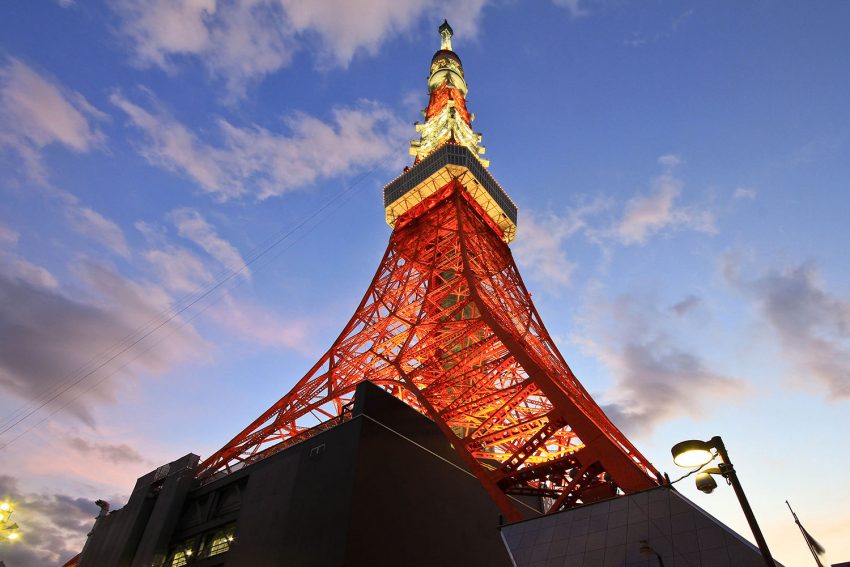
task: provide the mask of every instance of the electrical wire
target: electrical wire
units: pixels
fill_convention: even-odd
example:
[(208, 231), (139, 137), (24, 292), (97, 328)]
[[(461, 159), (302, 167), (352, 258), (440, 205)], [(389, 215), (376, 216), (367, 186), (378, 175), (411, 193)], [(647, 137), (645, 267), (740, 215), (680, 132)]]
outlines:
[(695, 468), (689, 472), (669, 483), (671, 485), (676, 483), (698, 472), (717, 458), (718, 454), (715, 452), (709, 460)]
[[(93, 375), (99, 370), (136, 346), (179, 316), (230, 282), (237, 276), (266, 256), (281, 243), (295, 234), (308, 223), (338, 202), (340, 206), (346, 202), (340, 199), (350, 194), (353, 189), (373, 173), (381, 164), (376, 165), (358, 177), (344, 189), (312, 212), (293, 227), (279, 231), (266, 238), (257, 249), (239, 268), (222, 271), (222, 276), (194, 296), (189, 296), (184, 304), (163, 311), (137, 330), (116, 343), (64, 378), (60, 383), (47, 390), (46, 398), (29, 409), (22, 412), (20, 408), (4, 419), (4, 423), (0, 431), (0, 437)], [(69, 405), (83, 394), (91, 390), (93, 386), (81, 392), (49, 414), (48, 418)], [(44, 422), (45, 418), (5, 444), (0, 445), (0, 449), (7, 447), (22, 436)], [(222, 297), (223, 293), (217, 296), (201, 311), (188, 320), (191, 321)], [(132, 362), (162, 341), (159, 341), (129, 361)], [(296, 242), (324, 220), (324, 219), (296, 238)], [(269, 259), (276, 259), (285, 250), (292, 246), (294, 242)], [(114, 371), (94, 384), (96, 386), (115, 373)], [(257, 272), (271, 262), (267, 262), (256, 267)], [(118, 370), (125, 368), (128, 363), (121, 366)]]
[[(186, 326), (204, 312), (215, 304), (217, 300), (226, 295), (224, 291), (184, 322), (180, 323), (176, 328), (125, 363), (71, 398), (51, 412), (47, 416), (12, 439), (4, 444), (0, 444), (0, 449), (7, 447), (31, 431), (45, 422), (51, 417), (90, 391), (121, 370), (125, 368), (158, 345), (178, 330)], [(266, 264), (262, 264), (255, 270), (259, 272), (272, 261), (294, 245), (323, 222), (326, 218), (310, 227), (276, 255), (269, 258)], [(337, 208), (342, 207), (350, 198), (339, 201)], [(243, 282), (239, 281), (229, 289), (233, 289)]]

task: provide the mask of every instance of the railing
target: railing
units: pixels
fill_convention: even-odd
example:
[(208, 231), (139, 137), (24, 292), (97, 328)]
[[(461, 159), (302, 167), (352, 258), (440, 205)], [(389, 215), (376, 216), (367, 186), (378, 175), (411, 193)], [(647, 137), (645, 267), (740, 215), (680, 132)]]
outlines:
[(214, 481), (227, 476), (245, 467), (260, 461), (311, 438), (321, 433), (339, 425), (351, 419), (353, 414), (353, 402), (343, 405), (340, 414), (309, 429), (305, 430), (247, 458), (240, 461), (223, 471), (219, 471), (213, 474), (200, 479), (200, 486), (206, 485)]
[(392, 181), (384, 187), (384, 206), (387, 207), (443, 167), (447, 165), (455, 165), (465, 167), (471, 172), (506, 215), (513, 223), (517, 224), (517, 206), (488, 171), (467, 147), (457, 144), (445, 143), (426, 158)]

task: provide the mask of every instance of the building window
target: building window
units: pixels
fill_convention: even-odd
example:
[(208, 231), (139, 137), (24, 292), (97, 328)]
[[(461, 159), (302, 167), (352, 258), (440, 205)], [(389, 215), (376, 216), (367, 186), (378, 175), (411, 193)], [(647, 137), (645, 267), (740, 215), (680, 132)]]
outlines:
[(228, 552), (229, 551), (235, 539), (235, 524), (229, 524), (205, 535), (202, 546), (201, 557), (210, 557)]
[(193, 537), (183, 541), (171, 548), (164, 566), (167, 567), (182, 567), (191, 564), (196, 555), (197, 551), (198, 537)]
[(174, 553), (172, 561), (169, 563), (170, 567), (182, 567), (187, 565), (189, 557), (185, 551), (178, 551)]

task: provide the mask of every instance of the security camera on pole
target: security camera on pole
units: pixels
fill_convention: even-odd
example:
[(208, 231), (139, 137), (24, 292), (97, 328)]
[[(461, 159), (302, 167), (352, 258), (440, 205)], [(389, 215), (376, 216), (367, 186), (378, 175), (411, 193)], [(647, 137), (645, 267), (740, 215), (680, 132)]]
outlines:
[[(718, 485), (711, 475), (716, 474), (722, 476), (733, 488), (758, 545), (767, 567), (775, 567), (775, 563), (741, 485), (723, 442), (719, 436), (714, 436), (710, 441), (689, 440), (678, 443), (672, 447), (671, 451), (676, 465), (686, 468), (692, 468), (699, 471), (696, 478), (696, 485), (699, 490), (706, 493), (711, 493)], [(701, 469), (717, 457), (721, 458), (717, 468)]]

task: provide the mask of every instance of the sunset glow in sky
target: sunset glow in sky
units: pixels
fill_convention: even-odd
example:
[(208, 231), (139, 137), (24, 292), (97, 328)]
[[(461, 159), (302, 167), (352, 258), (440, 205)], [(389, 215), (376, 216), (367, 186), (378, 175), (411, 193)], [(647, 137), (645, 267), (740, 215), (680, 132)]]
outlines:
[[(138, 477), (189, 452), (209, 456), (286, 393), (332, 342), (364, 294), (389, 239), (380, 190), (411, 161), (406, 150), (427, 99), (428, 64), (440, 41), (435, 28), (448, 17), (469, 86), (468, 105), (486, 147), (491, 172), (521, 209), (512, 249), (541, 316), (576, 375), (629, 438), (658, 469), (678, 478), (669, 447), (684, 439), (722, 435), (775, 557), (789, 567), (813, 562), (784, 502), (787, 498), (833, 562), (850, 561), (850, 456), (845, 433), (850, 429), (850, 46), (849, 2), (694, 2), (607, 0), (498, 1), (388, 0), (11, 0), (0, 8), (0, 500), (16, 501), (21, 541), (0, 544), (0, 558), (10, 567), (58, 566), (81, 550), (101, 497), (120, 507)], [(687, 478), (676, 488), (746, 537), (753, 539), (730, 487), (704, 495)], [(162, 325), (163, 312), (179, 315)]]

